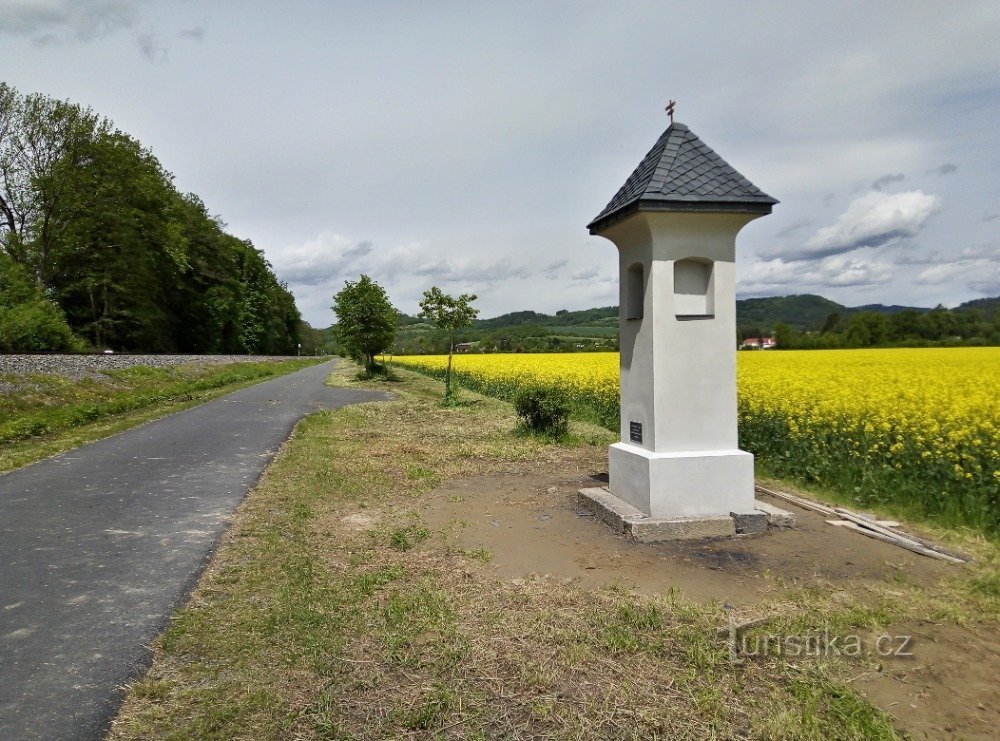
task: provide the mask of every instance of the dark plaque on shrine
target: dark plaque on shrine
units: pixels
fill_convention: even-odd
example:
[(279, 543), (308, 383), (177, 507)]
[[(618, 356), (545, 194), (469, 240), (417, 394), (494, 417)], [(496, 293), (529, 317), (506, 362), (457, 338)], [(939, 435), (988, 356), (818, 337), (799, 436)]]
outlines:
[(629, 433), (630, 441), (636, 443), (642, 443), (643, 439), (642, 424), (634, 421), (629, 421)]

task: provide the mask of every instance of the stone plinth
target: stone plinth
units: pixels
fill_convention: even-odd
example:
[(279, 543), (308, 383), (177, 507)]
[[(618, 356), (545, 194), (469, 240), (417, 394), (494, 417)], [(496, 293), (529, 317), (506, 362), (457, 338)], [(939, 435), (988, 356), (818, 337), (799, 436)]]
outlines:
[(578, 497), (580, 505), (610, 527), (615, 532), (640, 542), (653, 543), (680, 540), (702, 540), (733, 537), (739, 535), (758, 535), (773, 527), (785, 528), (794, 526), (794, 514), (758, 501), (750, 511), (721, 516), (715, 515), (684, 517), (650, 517), (646, 513), (612, 494), (604, 486), (579, 490)]

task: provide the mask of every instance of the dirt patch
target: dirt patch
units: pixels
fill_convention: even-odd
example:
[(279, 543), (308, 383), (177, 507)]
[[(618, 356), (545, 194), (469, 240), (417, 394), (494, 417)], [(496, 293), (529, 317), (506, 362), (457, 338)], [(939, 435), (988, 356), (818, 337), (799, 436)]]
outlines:
[(373, 529), (379, 521), (379, 517), (378, 513), (355, 513), (340, 518), (340, 521), (351, 530), (356, 531), (367, 531)]
[(776, 501), (772, 503), (795, 510), (798, 524), (795, 530), (772, 532), (765, 536), (707, 541), (685, 541), (655, 545), (641, 544), (616, 535), (577, 504), (576, 491), (594, 484), (592, 477), (558, 477), (548, 473), (518, 476), (491, 476), (460, 478), (446, 482), (428, 497), (421, 515), (427, 524), (448, 534), (457, 547), (471, 550), (483, 547), (492, 553), (491, 567), (500, 579), (522, 578), (531, 574), (548, 574), (588, 588), (617, 584), (645, 593), (661, 593), (677, 587), (694, 600), (715, 600), (751, 605), (779, 587), (828, 587), (842, 589), (855, 581), (880, 582), (890, 579), (921, 584), (932, 583), (953, 567), (827, 524), (820, 515)]
[(918, 739), (958, 738), (963, 739), (996, 739), (1000, 725), (1000, 647), (995, 627), (974, 626), (960, 627), (924, 622), (894, 627), (895, 634), (913, 636), (906, 649), (912, 656), (887, 657), (878, 671), (867, 673), (857, 679), (853, 684), (876, 705), (891, 713), (902, 727)]
[[(617, 535), (577, 505), (576, 491), (594, 485), (596, 477), (580, 476), (564, 469), (519, 475), (461, 477), (446, 482), (427, 497), (421, 513), (425, 524), (444, 533), (450, 546), (471, 551), (486, 549), (492, 556), (488, 568), (495, 579), (514, 581), (538, 575), (588, 589), (616, 585), (645, 594), (663, 594), (674, 587), (696, 601), (716, 600), (734, 606), (756, 606), (791, 588), (810, 588), (856, 596), (867, 591), (865, 587), (932, 586), (959, 568), (826, 524), (824, 516), (776, 500), (771, 503), (795, 512), (797, 528), (756, 537), (647, 545)], [(893, 628), (893, 635), (913, 635), (913, 657), (886, 657), (879, 669), (857, 677), (856, 686), (876, 704), (896, 717), (901, 728), (918, 738), (993, 738), (1000, 723), (1000, 643), (995, 629), (924, 624)]]

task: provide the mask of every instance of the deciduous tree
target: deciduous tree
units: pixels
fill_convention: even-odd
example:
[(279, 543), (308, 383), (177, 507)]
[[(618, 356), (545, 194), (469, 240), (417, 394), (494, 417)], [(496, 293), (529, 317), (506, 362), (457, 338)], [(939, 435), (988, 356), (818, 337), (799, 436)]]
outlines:
[(346, 281), (343, 289), (335, 295), (333, 309), (337, 320), (334, 330), (339, 341), (353, 355), (364, 360), (367, 373), (371, 373), (374, 368), (374, 356), (389, 349), (395, 339), (398, 313), (390, 302), (384, 289), (367, 275), (361, 275), (357, 282)]
[(24, 95), (0, 82), (0, 252), (32, 277), (39, 294), (58, 303), (71, 329), (96, 346), (138, 351), (294, 354), (298, 340), (300, 316), (288, 287), (279, 281), (261, 251), (248, 242), (226, 233), (222, 220), (210, 214), (197, 196), (177, 193), (172, 177), (147, 148), (100, 116), (76, 104), (39, 95)]

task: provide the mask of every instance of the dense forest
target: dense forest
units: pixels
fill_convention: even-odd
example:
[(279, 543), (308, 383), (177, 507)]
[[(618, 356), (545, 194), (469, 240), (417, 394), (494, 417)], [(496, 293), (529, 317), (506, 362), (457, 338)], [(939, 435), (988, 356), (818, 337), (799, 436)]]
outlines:
[(36, 94), (25, 95), (0, 82), (0, 352), (56, 350), (111, 349), (118, 351), (161, 352), (295, 354), (299, 340), (300, 318), (293, 297), (252, 242), (232, 236), (196, 195), (177, 192), (172, 178), (149, 150), (88, 108)]

